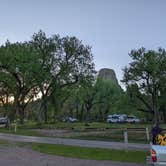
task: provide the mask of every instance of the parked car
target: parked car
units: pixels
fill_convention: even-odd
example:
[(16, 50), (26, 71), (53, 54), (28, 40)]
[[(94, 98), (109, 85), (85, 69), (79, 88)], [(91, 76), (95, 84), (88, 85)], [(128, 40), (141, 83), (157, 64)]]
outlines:
[(118, 123), (119, 121), (119, 115), (113, 114), (115, 115), (109, 115), (107, 118), (107, 122), (112, 123)]
[(0, 125), (5, 125), (5, 127), (9, 127), (10, 123), (10, 121), (8, 117), (0, 117)]
[(63, 120), (63, 122), (76, 122), (79, 121), (75, 118), (69, 117), (65, 117)]
[(107, 118), (107, 122), (112, 123), (124, 123), (126, 121), (127, 115), (125, 114), (114, 114), (112, 115), (108, 115)]
[(120, 114), (119, 117), (119, 122), (121, 123), (125, 123), (127, 118), (127, 115), (125, 114)]
[(127, 116), (126, 122), (131, 123), (139, 123), (140, 122), (140, 118), (139, 120), (136, 116)]

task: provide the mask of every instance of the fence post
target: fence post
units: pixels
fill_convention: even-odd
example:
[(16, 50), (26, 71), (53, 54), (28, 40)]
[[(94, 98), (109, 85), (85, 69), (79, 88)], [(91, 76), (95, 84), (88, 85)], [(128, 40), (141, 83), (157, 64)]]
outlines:
[(148, 142), (150, 140), (148, 127), (146, 127), (146, 135)]
[(17, 122), (16, 120), (14, 127), (14, 131), (16, 134), (17, 130)]
[(124, 132), (124, 139), (125, 149), (127, 152), (128, 144), (128, 137), (127, 128)]

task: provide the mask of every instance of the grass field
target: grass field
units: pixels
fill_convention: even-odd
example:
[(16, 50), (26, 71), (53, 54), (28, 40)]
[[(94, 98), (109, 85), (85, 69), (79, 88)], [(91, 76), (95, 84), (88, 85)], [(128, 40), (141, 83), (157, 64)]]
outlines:
[(7, 129), (5, 128), (0, 128), (0, 133), (4, 133), (15, 134), (21, 135), (34, 136), (42, 136), (40, 134), (36, 132), (31, 130), (32, 129), (17, 129), (16, 133), (14, 129), (14, 128)]
[(49, 154), (53, 155), (57, 155), (61, 156), (79, 158), (85, 159), (104, 160), (108, 160), (124, 162), (132, 162), (141, 163), (145, 163), (146, 159), (146, 157), (148, 154), (148, 152), (138, 151), (132, 151), (114, 150), (105, 149), (93, 148), (87, 148), (70, 146), (60, 145), (41, 144), (32, 143), (32, 149), (40, 152)]
[[(60, 122), (44, 124), (40, 124), (33, 122), (27, 122), (23, 125), (19, 125), (19, 128), (27, 129), (38, 128), (57, 129), (69, 129), (83, 131), (87, 129), (97, 129), (114, 128), (131, 128), (129, 127), (136, 128), (144, 128), (148, 127), (151, 128), (152, 126), (152, 124), (136, 124), (123, 123), (125, 124), (120, 123), (112, 124), (104, 122), (96, 122), (88, 123), (88, 125), (84, 122), (80, 123), (82, 122), (71, 123), (67, 122)], [(166, 128), (166, 125), (161, 125), (161, 126)]]
[[(109, 131), (105, 132), (101, 132), (95, 133), (95, 134), (90, 132), (85, 134), (81, 134), (76, 136), (71, 136), (71, 138), (76, 139), (94, 140), (103, 141), (109, 141), (107, 142), (111, 141), (122, 142), (124, 141), (124, 135), (122, 131), (114, 131), (112, 132)], [(138, 132), (133, 132), (131, 133), (132, 132), (128, 133), (128, 136), (129, 142), (142, 143), (148, 143), (145, 132), (141, 132), (137, 133)]]
[(148, 152), (140, 151), (135, 151), (113, 150), (109, 149), (93, 148), (78, 147), (74, 146), (58, 145), (47, 144), (35, 143), (24, 143), (20, 142), (14, 143), (9, 142), (0, 140), (0, 147), (9, 147), (7, 148), (13, 147), (11, 148), (17, 147), (26, 148), (30, 148), (33, 150), (43, 153), (53, 155), (68, 157), (84, 159), (101, 160), (107, 160), (123, 162), (124, 162), (145, 163), (146, 159), (146, 156), (150, 154)]

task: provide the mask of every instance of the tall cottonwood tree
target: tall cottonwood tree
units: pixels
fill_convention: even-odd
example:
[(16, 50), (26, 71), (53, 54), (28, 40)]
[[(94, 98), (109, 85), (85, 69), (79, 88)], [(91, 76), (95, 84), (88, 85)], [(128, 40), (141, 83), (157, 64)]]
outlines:
[(3, 89), (6, 88), (13, 97), (14, 109), (14, 114), (18, 113), (19, 114), (20, 122), (23, 123), (24, 119), (24, 111), (27, 105), (33, 98), (36, 92), (36, 89), (37, 85), (35, 81), (34, 76), (39, 73), (38, 58), (37, 54), (33, 51), (33, 47), (28, 43), (27, 42), (23, 43), (13, 43), (13, 44), (8, 41), (7, 41), (5, 45), (0, 47), (0, 71), (1, 75), (0, 80)]
[(45, 76), (40, 78), (44, 81), (39, 85), (42, 96), (41, 110), (44, 114), (45, 123), (47, 120), (47, 106), (50, 99), (54, 97), (54, 103), (56, 103), (55, 100), (56, 95), (55, 94), (59, 89), (72, 86), (81, 83), (90, 81), (93, 79), (95, 71), (94, 68), (93, 57), (91, 52), (91, 48), (88, 46), (83, 44), (80, 40), (75, 37), (64, 37), (62, 38), (58, 35), (54, 35), (48, 38), (45, 33), (40, 31), (33, 35), (32, 43), (37, 54), (39, 54), (41, 58), (40, 60), (42, 64), (42, 70), (45, 74), (42, 75)]
[[(159, 121), (158, 100), (159, 96), (162, 91), (162, 88), (165, 87), (166, 79), (165, 81), (166, 71), (166, 54), (165, 50), (160, 48), (156, 51), (152, 50), (147, 50), (143, 48), (136, 50), (132, 50), (130, 54), (129, 54), (132, 59), (132, 61), (129, 65), (129, 66), (124, 69), (124, 75), (123, 82), (125, 82), (127, 86), (134, 84), (136, 85), (139, 92), (140, 93), (145, 95), (150, 96), (150, 106), (148, 103), (147, 105), (154, 115), (154, 122), (156, 123), (160, 122)], [(142, 95), (138, 95), (139, 99), (145, 104), (148, 102), (144, 100), (146, 99), (140, 96)]]
[(93, 58), (90, 47), (83, 44), (80, 40), (75, 37), (64, 37), (62, 38), (58, 35), (54, 35), (48, 38), (45, 33), (40, 31), (34, 34), (31, 41), (23, 42), (11, 43), (7, 40), (6, 44), (0, 47), (0, 88), (7, 89), (14, 99), (13, 103), (14, 107), (14, 114), (19, 113), (20, 122), (23, 123), (24, 119), (24, 111), (28, 103), (33, 100), (36, 95), (40, 92), (41, 94), (41, 109), (44, 116), (45, 121), (47, 121), (47, 110), (48, 102), (54, 99), (54, 103), (55, 103), (57, 91), (61, 93), (61, 89), (66, 88), (70, 88), (77, 84), (91, 81), (93, 79), (95, 71), (94, 68)]

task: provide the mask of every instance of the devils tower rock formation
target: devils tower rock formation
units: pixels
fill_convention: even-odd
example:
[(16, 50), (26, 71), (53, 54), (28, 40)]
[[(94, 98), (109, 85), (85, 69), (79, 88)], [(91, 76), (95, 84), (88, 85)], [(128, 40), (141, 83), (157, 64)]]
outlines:
[(99, 70), (98, 78), (107, 79), (113, 80), (115, 82), (119, 85), (118, 82), (115, 72), (113, 69), (104, 68)]

